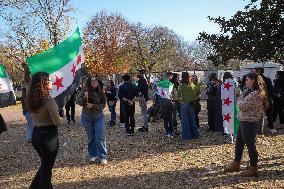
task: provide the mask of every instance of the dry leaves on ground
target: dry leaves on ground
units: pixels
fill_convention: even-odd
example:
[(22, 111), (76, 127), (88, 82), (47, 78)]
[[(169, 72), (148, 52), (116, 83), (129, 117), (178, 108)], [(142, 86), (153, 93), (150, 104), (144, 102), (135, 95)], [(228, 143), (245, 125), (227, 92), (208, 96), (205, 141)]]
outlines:
[[(124, 129), (119, 128), (119, 126), (111, 127), (107, 126), (107, 140), (109, 156), (109, 162), (107, 166), (102, 166), (88, 163), (86, 140), (85, 135), (79, 121), (79, 115), (81, 111), (77, 106), (77, 123), (67, 128), (66, 124), (59, 129), (60, 137), (60, 147), (53, 174), (53, 181), (54, 188), (142, 188), (284, 188), (284, 145), (283, 131), (276, 135), (272, 136), (260, 136), (257, 140), (257, 147), (259, 151), (260, 166), (260, 174), (259, 178), (241, 178), (238, 173), (230, 174), (223, 174), (222, 170), (225, 165), (231, 161), (234, 153), (234, 145), (224, 144), (224, 138), (221, 134), (215, 133), (206, 133), (206, 112), (203, 104), (203, 110), (201, 114), (201, 120), (202, 126), (200, 139), (187, 142), (182, 141), (179, 136), (173, 139), (165, 138), (163, 135), (164, 130), (161, 121), (155, 124), (151, 123), (149, 134), (138, 133), (133, 137), (124, 137)], [(39, 165), (39, 159), (33, 147), (25, 141), (25, 119), (22, 117), (20, 107), (2, 108), (1, 113), (9, 125), (9, 132), (0, 134), (0, 188), (19, 189), (28, 187)], [(137, 127), (141, 126), (142, 119), (139, 112), (139, 107), (137, 107)], [(248, 159), (247, 154), (244, 155), (243, 169), (246, 167)], [(109, 119), (109, 113), (106, 108), (106, 119)]]

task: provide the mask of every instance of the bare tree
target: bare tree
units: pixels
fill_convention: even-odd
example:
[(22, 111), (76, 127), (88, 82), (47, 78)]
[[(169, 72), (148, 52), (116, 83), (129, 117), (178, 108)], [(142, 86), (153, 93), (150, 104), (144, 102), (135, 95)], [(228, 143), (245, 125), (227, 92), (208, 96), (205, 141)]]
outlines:
[[(70, 31), (70, 25), (71, 15), (75, 10), (71, 4), (71, 0), (17, 0), (13, 1), (9, 0), (2, 0), (0, 3), (0, 19), (5, 23), (6, 27), (1, 27), (0, 32), (2, 36), (4, 49), (6, 49), (5, 53), (9, 55), (14, 64), (25, 61), (26, 58), (41, 51), (43, 42), (48, 44), (48, 46), (55, 46), (63, 40)], [(7, 67), (11, 68), (14, 66), (7, 66), (9, 60), (2, 63), (5, 63)], [(15, 66), (15, 69), (21, 69), (21, 66)]]

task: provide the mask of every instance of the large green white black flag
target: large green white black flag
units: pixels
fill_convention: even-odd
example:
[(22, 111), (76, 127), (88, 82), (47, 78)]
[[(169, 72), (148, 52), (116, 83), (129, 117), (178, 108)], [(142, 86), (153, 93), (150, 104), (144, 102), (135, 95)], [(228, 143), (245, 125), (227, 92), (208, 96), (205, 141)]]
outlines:
[(4, 65), (0, 64), (0, 108), (1, 108), (16, 104), (16, 100), (12, 85), (12, 83), (9, 78)]
[(63, 108), (77, 88), (81, 79), (83, 71), (82, 65), (84, 61), (83, 44), (80, 35), (79, 29), (77, 29), (71, 36), (64, 41), (58, 45), (48, 50), (27, 59), (29, 69), (32, 75), (38, 72), (47, 72), (52, 82), (53, 86), (51, 93), (51, 97), (53, 97), (57, 103), (59, 108)]

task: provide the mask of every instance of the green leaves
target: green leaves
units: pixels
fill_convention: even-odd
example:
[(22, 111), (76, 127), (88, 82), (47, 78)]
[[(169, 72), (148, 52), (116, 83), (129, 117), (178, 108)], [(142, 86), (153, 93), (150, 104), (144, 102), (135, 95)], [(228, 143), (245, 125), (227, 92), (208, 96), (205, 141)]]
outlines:
[(214, 22), (220, 26), (221, 32), (220, 34), (208, 34), (204, 32), (200, 33), (199, 40), (209, 42), (215, 50), (215, 54), (211, 55), (209, 58), (219, 62), (219, 64), (226, 64), (227, 61), (231, 59), (241, 59), (239, 60), (250, 59), (256, 61), (265, 61), (273, 59), (277, 61), (283, 60), (283, 54), (279, 56), (279, 52), (283, 51), (284, 45), (284, 37), (283, 35), (284, 31), (283, 27), (284, 23), (283, 19), (284, 5), (282, 0), (269, 0), (263, 1), (251, 0), (251, 2), (246, 6), (244, 11), (239, 11), (229, 19), (222, 17), (215, 18), (208, 16), (209, 20)]

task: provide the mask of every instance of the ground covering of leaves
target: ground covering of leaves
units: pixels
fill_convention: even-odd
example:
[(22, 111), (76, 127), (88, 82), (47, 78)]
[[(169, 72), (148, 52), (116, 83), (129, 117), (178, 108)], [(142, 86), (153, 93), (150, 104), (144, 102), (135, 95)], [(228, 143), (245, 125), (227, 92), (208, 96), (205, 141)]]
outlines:
[[(201, 115), (201, 139), (183, 142), (179, 136), (173, 139), (165, 138), (162, 121), (155, 124), (150, 124), (150, 133), (136, 133), (134, 137), (124, 137), (124, 130), (116, 126), (107, 128), (107, 140), (109, 156), (108, 165), (104, 166), (95, 164), (89, 164), (88, 160), (86, 140), (85, 135), (79, 120), (81, 110), (77, 106), (77, 123), (68, 128), (66, 124), (59, 129), (60, 145), (52, 180), (54, 188), (77, 188), (81, 189), (104, 188), (284, 188), (284, 130), (276, 135), (258, 136), (257, 145), (259, 152), (259, 160), (260, 176), (256, 178), (241, 178), (238, 173), (228, 174), (222, 174), (223, 167), (232, 160), (235, 145), (225, 144), (223, 134), (213, 133), (206, 133), (206, 114), (205, 103), (202, 103), (203, 109)], [(32, 146), (25, 141), (25, 120), (22, 114), (20, 105), (0, 110), (2, 115), (9, 125), (9, 131), (0, 135), (0, 189), (19, 189), (28, 187), (39, 165), (39, 158)], [(136, 115), (137, 127), (141, 126), (142, 117), (138, 106)], [(245, 153), (242, 169), (246, 168), (248, 160), (247, 153)], [(110, 117), (109, 112), (105, 108), (106, 120)]]

